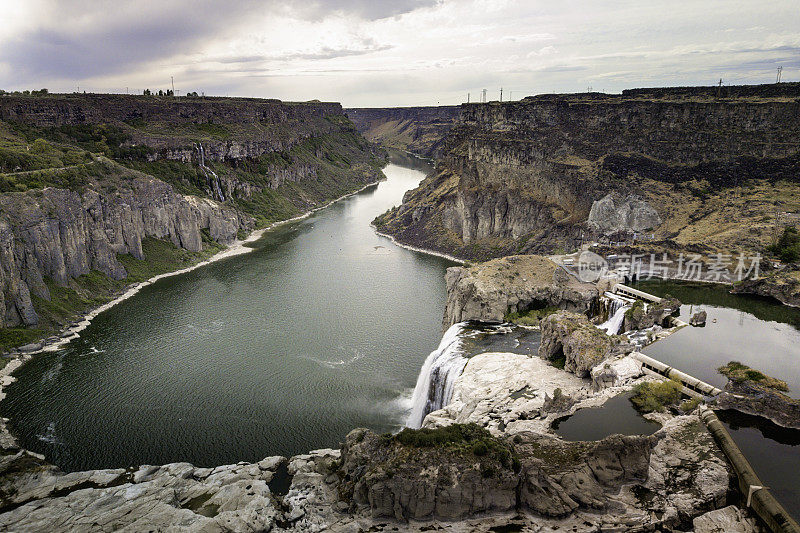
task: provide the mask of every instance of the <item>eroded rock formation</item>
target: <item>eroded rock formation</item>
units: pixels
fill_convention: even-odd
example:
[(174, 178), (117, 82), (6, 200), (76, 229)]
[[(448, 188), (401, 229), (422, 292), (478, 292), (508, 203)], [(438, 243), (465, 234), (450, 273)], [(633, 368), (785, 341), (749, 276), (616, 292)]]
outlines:
[(608, 335), (593, 324), (583, 315), (566, 311), (562, 311), (544, 318), (541, 323), (541, 342), (538, 353), (541, 358), (548, 360), (563, 361), (564, 370), (575, 374), (580, 377), (588, 376), (592, 368), (613, 355), (623, 353), (630, 353), (634, 347), (623, 337), (616, 335)]
[[(378, 227), (404, 242), (476, 260), (511, 254), (571, 249), (587, 239), (609, 232), (651, 231), (659, 239), (672, 239), (701, 218), (716, 219), (701, 199), (744, 183), (787, 182), (796, 191), (800, 152), (794, 140), (800, 132), (799, 102), (756, 91), (749, 97), (722, 102), (702, 91), (693, 96), (627, 91), (620, 95), (583, 94), (567, 95), (542, 95), (515, 102), (461, 105), (461, 123), (451, 130), (435, 173), (407, 195), (400, 207), (375, 220)], [(701, 236), (686, 233), (681, 240), (705, 244)], [(782, 89), (798, 92), (797, 86)]]
[(555, 307), (583, 313), (588, 311), (598, 298), (598, 292), (594, 285), (581, 282), (568, 274), (554, 263), (545, 257), (529, 255), (505, 257), (474, 266), (448, 268), (446, 276), (448, 299), (444, 319), (444, 327), (466, 320), (476, 320), (502, 322), (508, 314), (546, 307)]
[(44, 278), (51, 278), (56, 284), (65, 285), (72, 279), (95, 270), (119, 281), (127, 276), (116, 254), (129, 254), (138, 259), (145, 259), (142, 249), (142, 240), (148, 237), (168, 240), (178, 247), (195, 252), (202, 250), (202, 229), (207, 229), (214, 240), (224, 244), (232, 243), (240, 229), (247, 230), (253, 227), (253, 218), (211, 200), (182, 196), (166, 183), (143, 174), (131, 173), (113, 193), (100, 186), (79, 192), (64, 189), (48, 188), (42, 190), (0, 195), (0, 276), (2, 287), (3, 320), (0, 327), (36, 324), (38, 320), (31, 299), (32, 294), (49, 301), (50, 297)]

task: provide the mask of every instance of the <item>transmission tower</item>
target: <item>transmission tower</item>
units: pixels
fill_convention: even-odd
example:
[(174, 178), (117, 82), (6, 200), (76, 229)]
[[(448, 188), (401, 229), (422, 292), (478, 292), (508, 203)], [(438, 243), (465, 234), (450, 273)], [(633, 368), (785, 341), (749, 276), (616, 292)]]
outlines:
[(499, 101), (502, 102), (503, 100), (503, 89), (501, 86), (500, 91), (500, 97)]
[(777, 74), (776, 83), (780, 83), (781, 82), (782, 72), (783, 67), (782, 66), (778, 66), (780, 67), (777, 67)]
[(482, 92), (482, 97), (481, 101), (482, 103), (486, 103), (486, 101), (487, 89), (483, 89)]

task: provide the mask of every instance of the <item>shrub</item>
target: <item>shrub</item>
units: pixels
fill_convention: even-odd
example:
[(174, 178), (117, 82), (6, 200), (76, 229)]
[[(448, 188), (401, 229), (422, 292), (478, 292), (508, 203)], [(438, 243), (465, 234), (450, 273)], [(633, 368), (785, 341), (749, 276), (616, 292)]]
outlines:
[(735, 383), (741, 383), (749, 381), (777, 390), (784, 391), (788, 391), (788, 386), (786, 382), (782, 380), (768, 376), (759, 371), (752, 369), (746, 365), (736, 361), (731, 361), (726, 365), (718, 368), (719, 372)]
[(488, 449), (485, 443), (484, 443), (480, 441), (478, 442), (477, 442), (473, 445), (472, 450), (473, 454), (477, 456), (485, 456), (488, 451)]
[(680, 410), (685, 413), (689, 413), (693, 411), (701, 402), (700, 397), (694, 397), (683, 402), (680, 406)]
[(768, 247), (768, 250), (777, 256), (782, 262), (794, 262), (800, 259), (800, 233), (794, 226), (786, 226), (782, 234), (776, 243)]
[(673, 405), (679, 400), (681, 395), (682, 385), (679, 381), (670, 379), (662, 382), (647, 382), (638, 384), (634, 388), (634, 393), (630, 400), (634, 405), (637, 410), (643, 413), (654, 412), (663, 412), (667, 406)]

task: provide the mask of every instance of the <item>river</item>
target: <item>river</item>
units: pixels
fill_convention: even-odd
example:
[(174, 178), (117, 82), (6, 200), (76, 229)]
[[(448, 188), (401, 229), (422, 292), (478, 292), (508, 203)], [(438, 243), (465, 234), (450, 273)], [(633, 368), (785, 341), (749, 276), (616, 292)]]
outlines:
[(186, 461), (203, 466), (258, 460), (271, 455), (291, 455), (322, 447), (337, 447), (349, 430), (359, 426), (386, 432), (401, 427), (408, 415), (410, 394), (424, 360), (441, 338), (441, 317), (446, 298), (444, 271), (453, 262), (400, 248), (370, 228), (371, 219), (401, 202), (404, 191), (414, 188), (431, 168), (420, 160), (396, 154), (384, 170), (387, 180), (301, 220), (266, 233), (255, 245), (252, 253), (220, 261), (185, 274), (161, 280), (98, 316), (79, 338), (57, 352), (38, 355), (14, 374), (19, 380), (7, 388), (8, 394), (0, 408), (23, 447), (46, 455), (47, 459), (67, 471)]

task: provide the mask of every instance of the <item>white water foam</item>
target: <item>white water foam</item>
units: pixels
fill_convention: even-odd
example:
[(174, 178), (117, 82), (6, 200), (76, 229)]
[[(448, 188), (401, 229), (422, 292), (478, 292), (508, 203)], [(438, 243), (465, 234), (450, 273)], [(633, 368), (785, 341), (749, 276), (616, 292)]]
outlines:
[(419, 375), (412, 397), (412, 409), (406, 425), (411, 428), (419, 428), (427, 414), (441, 408), (449, 403), (456, 379), (460, 376), (468, 360), (463, 355), (461, 335), (464, 329), (464, 323), (458, 323), (450, 327), (445, 333), (437, 349), (432, 352), (425, 361)]

